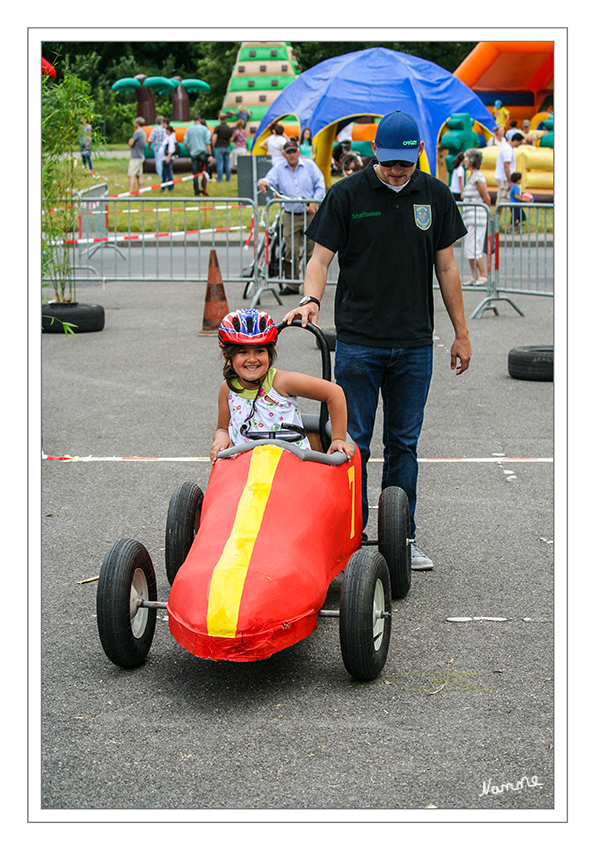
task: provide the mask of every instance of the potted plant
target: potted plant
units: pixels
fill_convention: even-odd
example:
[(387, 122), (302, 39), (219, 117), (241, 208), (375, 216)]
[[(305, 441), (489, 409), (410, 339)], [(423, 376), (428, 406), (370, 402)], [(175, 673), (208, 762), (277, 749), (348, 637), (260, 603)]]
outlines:
[(76, 160), (72, 152), (78, 148), (84, 119), (92, 114), (93, 104), (87, 92), (87, 84), (68, 72), (60, 83), (47, 76), (42, 76), (42, 263), (42, 287), (53, 286), (54, 298), (48, 302), (42, 298), (42, 327), (45, 332), (85, 332), (102, 330), (105, 322), (104, 308), (99, 305), (77, 303), (74, 261), (74, 247), (77, 229), (77, 218), (80, 199), (76, 189)]

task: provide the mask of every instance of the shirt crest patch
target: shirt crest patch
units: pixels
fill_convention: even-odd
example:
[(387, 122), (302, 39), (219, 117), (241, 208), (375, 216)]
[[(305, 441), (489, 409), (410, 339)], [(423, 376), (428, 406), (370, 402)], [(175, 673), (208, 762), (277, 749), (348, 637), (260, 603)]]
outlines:
[(432, 222), (431, 205), (428, 204), (420, 205), (413, 204), (414, 213), (414, 217), (417, 227), (424, 231), (429, 229)]

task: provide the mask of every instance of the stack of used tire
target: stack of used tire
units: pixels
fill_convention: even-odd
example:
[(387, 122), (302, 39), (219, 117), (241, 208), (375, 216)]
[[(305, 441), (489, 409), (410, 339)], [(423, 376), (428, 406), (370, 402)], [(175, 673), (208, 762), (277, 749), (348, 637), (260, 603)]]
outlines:
[(511, 349), (508, 356), (508, 371), (510, 376), (515, 379), (537, 381), (553, 381), (553, 346), (544, 345), (540, 346), (528, 346)]

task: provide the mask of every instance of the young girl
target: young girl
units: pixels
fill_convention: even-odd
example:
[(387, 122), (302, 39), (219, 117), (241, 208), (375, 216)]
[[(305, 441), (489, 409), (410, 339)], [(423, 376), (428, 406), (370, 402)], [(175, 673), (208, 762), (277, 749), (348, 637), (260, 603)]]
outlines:
[(465, 153), (461, 153), (457, 155), (452, 164), (451, 189), (453, 196), (456, 201), (461, 201), (464, 188), (465, 176), (465, 171), (463, 165)]
[(296, 395), (327, 403), (332, 429), (332, 441), (328, 454), (343, 450), (350, 460), (354, 454), (354, 447), (346, 442), (347, 412), (343, 391), (337, 384), (298, 373), (283, 371), (271, 368), (276, 356), (277, 329), (269, 314), (253, 309), (243, 309), (228, 314), (221, 323), (219, 330), (219, 343), (225, 363), (223, 373), (225, 378), (219, 390), (217, 427), (210, 453), (210, 462), (215, 463), (218, 452), (236, 444), (280, 434), (299, 438), (291, 442), (298, 447), (309, 448), (297, 402)]

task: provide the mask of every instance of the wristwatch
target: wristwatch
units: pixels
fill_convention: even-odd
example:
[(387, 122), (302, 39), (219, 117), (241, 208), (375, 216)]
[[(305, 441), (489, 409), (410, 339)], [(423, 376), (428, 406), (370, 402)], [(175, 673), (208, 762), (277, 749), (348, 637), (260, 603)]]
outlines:
[(315, 302), (318, 307), (320, 310), (321, 305), (319, 300), (316, 298), (312, 296), (305, 295), (299, 302), (299, 307), (304, 306), (310, 302)]

